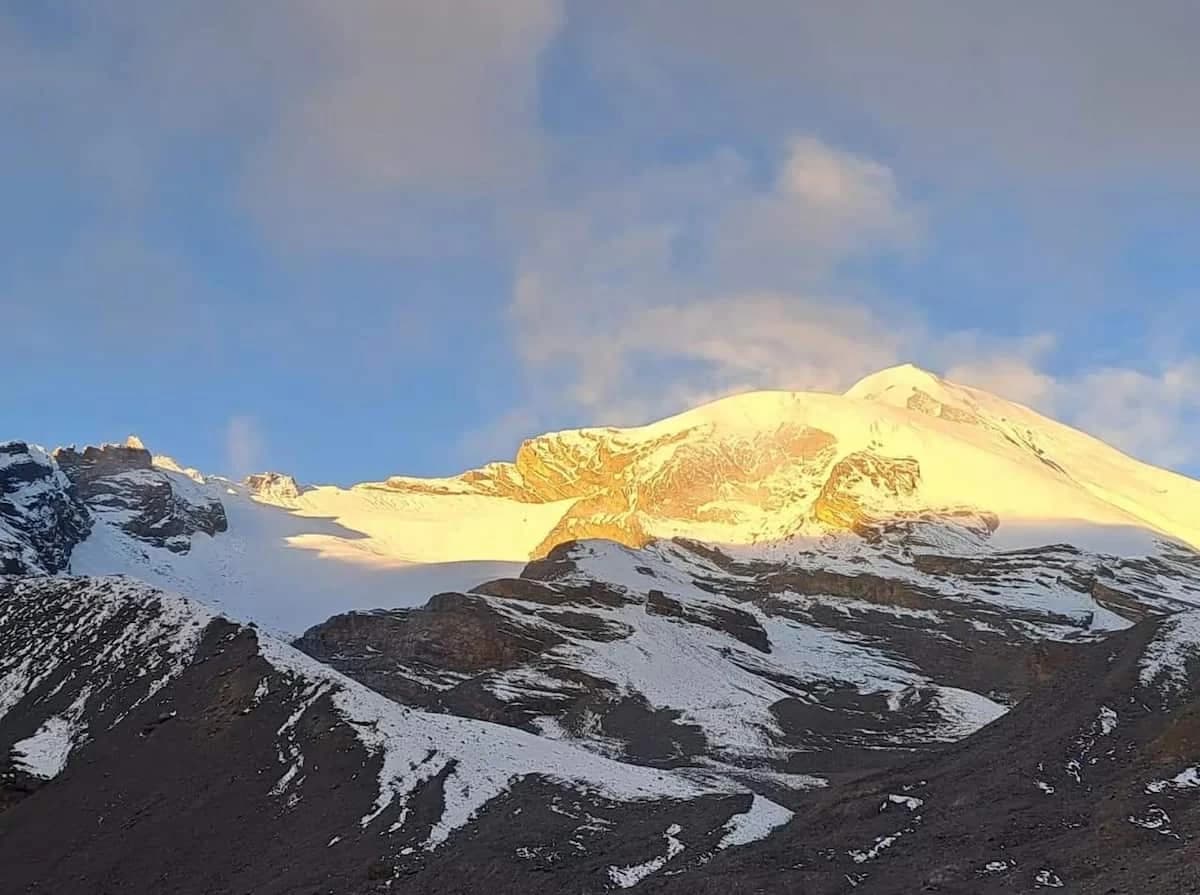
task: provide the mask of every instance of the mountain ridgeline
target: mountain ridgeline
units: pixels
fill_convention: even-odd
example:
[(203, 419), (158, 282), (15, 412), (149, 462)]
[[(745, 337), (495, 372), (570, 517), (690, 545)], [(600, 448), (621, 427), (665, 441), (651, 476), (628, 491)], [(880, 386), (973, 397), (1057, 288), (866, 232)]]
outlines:
[(1195, 851), (1200, 822), (1200, 482), (1140, 463), (1093, 438), (991, 395), (903, 366), (872, 375), (843, 395), (767, 392), (735, 396), (641, 428), (564, 431), (526, 440), (513, 459), (440, 480), (401, 477), (344, 488), (307, 485), (277, 471), (230, 482), (149, 453), (140, 442), (51, 451), (23, 442), (0, 443), (0, 885), (0, 893), (582, 892), (785, 893), (1200, 892)]

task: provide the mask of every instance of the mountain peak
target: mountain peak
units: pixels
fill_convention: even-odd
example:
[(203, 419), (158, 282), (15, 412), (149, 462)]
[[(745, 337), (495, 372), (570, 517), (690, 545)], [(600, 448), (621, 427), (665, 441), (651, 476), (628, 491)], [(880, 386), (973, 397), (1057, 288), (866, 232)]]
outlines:
[(292, 475), (272, 471), (248, 475), (243, 482), (250, 495), (268, 500), (281, 501), (293, 500), (299, 497), (303, 490)]
[(905, 391), (939, 389), (945, 387), (948, 383), (936, 374), (910, 363), (905, 363), (884, 369), (866, 376), (861, 379), (845, 392), (845, 397), (869, 399), (877, 397), (886, 392), (900, 390)]

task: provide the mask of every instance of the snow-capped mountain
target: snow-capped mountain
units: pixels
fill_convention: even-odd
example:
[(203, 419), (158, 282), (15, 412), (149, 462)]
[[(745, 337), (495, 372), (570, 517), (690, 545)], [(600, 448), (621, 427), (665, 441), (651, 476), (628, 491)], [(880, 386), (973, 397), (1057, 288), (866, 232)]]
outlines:
[[(171, 891), (385, 891), (402, 879), (411, 891), (479, 891), (481, 873), (505, 891), (738, 891), (738, 874), (756, 880), (747, 891), (1019, 891), (1060, 882), (1099, 893), (1102, 878), (1140, 880), (1095, 852), (1105, 836), (1142, 855), (1148, 842), (1184, 842), (1194, 827), (1187, 762), (1188, 722), (1200, 640), (1200, 483), (1147, 465), (1025, 408), (907, 366), (872, 375), (842, 395), (766, 392), (731, 397), (646, 427), (559, 432), (525, 441), (515, 459), (439, 480), (401, 477), (344, 488), (305, 485), (280, 472), (233, 482), (149, 453), (140, 442), (50, 452), (16, 441), (0, 451), (0, 723), (0, 861), (77, 793), (108, 792), (136, 755), (154, 770), (134, 805), (100, 812), (129, 824), (146, 815), (179, 835), (175, 812), (199, 811), (213, 823)], [(68, 850), (89, 880), (113, 845), (84, 826), (62, 835), (37, 872)], [(1000, 828), (963, 809), (963, 786), (1039, 820)], [(248, 831), (238, 867), (212, 872), (202, 855), (229, 847), (227, 826), (241, 819)], [(264, 847), (293, 869), (285, 880), (264, 879), (251, 856)], [(1130, 817), (1086, 821), (1100, 792)], [(142, 866), (118, 860), (125, 889), (149, 886)], [(1170, 854), (1155, 857), (1164, 880), (1187, 880)], [(219, 808), (198, 795), (224, 780)], [(1063, 822), (1060, 842), (1036, 833)]]
[[(589, 429), (551, 434), (524, 442), (513, 463), (496, 463), (451, 479), (427, 480), (393, 477), (382, 486), (404, 495), (441, 496), (448, 501), (481, 496), (556, 509), (554, 523), (546, 532), (544, 517), (528, 516), (534, 558), (566, 540), (598, 536), (639, 547), (654, 538), (681, 537), (728, 545), (770, 543), (799, 535), (870, 529), (919, 514), (972, 514), (1001, 521), (1007, 543), (1034, 542), (1047, 535), (1025, 528), (1068, 527), (1146, 529), (1200, 545), (1200, 483), (1139, 463), (1098, 441), (1016, 405), (906, 365), (862, 379), (844, 395), (762, 392), (731, 397), (652, 425), (635, 429)], [(511, 543), (496, 546), (496, 558), (512, 558)], [(472, 538), (477, 550), (491, 546)]]
[[(447, 479), (394, 478), (350, 487), (300, 486), (289, 476), (272, 472), (238, 483), (184, 469), (173, 460), (124, 446), (90, 450), (104, 461), (81, 474), (74, 452), (61, 452), (60, 471), (78, 478), (76, 501), (90, 502), (93, 517), (114, 520), (134, 512), (120, 503), (134, 481), (161, 491), (145, 519), (96, 526), (76, 549), (69, 533), (61, 539), (74, 571), (87, 574), (123, 573), (203, 598), (232, 613), (294, 636), (340, 610), (416, 606), (437, 590), (462, 590), (488, 579), (518, 574), (522, 566), (567, 541), (598, 537), (639, 548), (658, 538), (682, 537), (770, 559), (879, 538), (950, 553), (1020, 549), (1059, 543), (1117, 556), (1158, 555), (1166, 544), (1200, 545), (1200, 483), (1135, 461), (1105, 444), (1009, 402), (947, 382), (908, 366), (869, 376), (844, 395), (767, 392), (736, 396), (638, 429), (596, 429), (548, 434), (523, 443), (513, 463), (497, 463)], [(172, 556), (151, 547), (146, 534), (175, 544)], [(224, 519), (204, 506), (222, 506)], [(170, 507), (161, 502), (169, 484)]]

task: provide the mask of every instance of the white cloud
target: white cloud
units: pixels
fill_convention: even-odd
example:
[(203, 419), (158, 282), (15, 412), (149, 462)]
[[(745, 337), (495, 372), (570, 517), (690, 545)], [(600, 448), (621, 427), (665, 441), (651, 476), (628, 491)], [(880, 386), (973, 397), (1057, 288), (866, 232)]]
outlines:
[(837, 150), (811, 137), (798, 137), (791, 141), (789, 153), (780, 176), (780, 195), (796, 203), (803, 211), (846, 226), (851, 232), (862, 231), (905, 236), (912, 226), (892, 172), (887, 166), (868, 158)]
[(946, 377), (953, 381), (973, 386), (1036, 409), (1052, 417), (1058, 412), (1059, 384), (1055, 378), (1041, 369), (1057, 345), (1057, 340), (1051, 333), (1040, 333), (1031, 337), (1003, 340), (990, 340), (977, 331), (944, 336), (934, 348)]
[(567, 399), (605, 422), (632, 422), (731, 392), (761, 387), (839, 389), (866, 373), (896, 360), (907, 337), (904, 325), (885, 320), (860, 301), (842, 296), (839, 267), (850, 258), (907, 250), (922, 234), (919, 213), (900, 195), (890, 171), (878, 163), (805, 137), (792, 140), (773, 180), (760, 187), (741, 158), (726, 151), (704, 161), (654, 172), (545, 215), (524, 254), (511, 308), (515, 339), (525, 362), (563, 386), (550, 400)]
[(1099, 368), (1060, 383), (1061, 399), (1067, 418), (1085, 430), (1140, 458), (1165, 466), (1179, 467), (1200, 462), (1200, 357), (1179, 361), (1151, 372), (1126, 368)]

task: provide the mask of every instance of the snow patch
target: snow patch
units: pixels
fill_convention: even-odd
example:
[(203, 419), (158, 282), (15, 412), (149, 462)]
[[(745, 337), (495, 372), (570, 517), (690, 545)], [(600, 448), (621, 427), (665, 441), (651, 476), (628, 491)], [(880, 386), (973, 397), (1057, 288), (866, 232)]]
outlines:
[(1200, 788), (1200, 767), (1188, 767), (1171, 779), (1153, 781), (1146, 786), (1146, 793), (1155, 794), (1174, 789), (1187, 789)]
[(1048, 869), (1040, 869), (1035, 875), (1034, 882), (1037, 887), (1054, 888), (1063, 888), (1064, 884), (1061, 878), (1054, 872)]
[(1171, 819), (1167, 811), (1161, 807), (1152, 805), (1146, 809), (1142, 815), (1130, 815), (1127, 819), (1132, 825), (1172, 838), (1179, 838), (1177, 834), (1172, 831)]
[(793, 815), (791, 811), (755, 793), (749, 810), (732, 816), (724, 826), (725, 833), (717, 846), (718, 850), (744, 845), (766, 838), (774, 830), (790, 821)]
[(83, 729), (77, 722), (62, 716), (52, 716), (30, 737), (15, 743), (12, 748), (14, 765), (26, 773), (42, 779), (53, 779), (65, 769), (69, 755)]
[(1163, 622), (1153, 641), (1149, 644), (1143, 654), (1139, 667), (1139, 680), (1142, 685), (1149, 687), (1157, 684), (1163, 693), (1169, 696), (1187, 689), (1189, 685), (1187, 666), (1188, 661), (1200, 658), (1200, 612), (1190, 611), (1172, 616)]
[(979, 872), (983, 874), (1000, 873), (1014, 868), (1017, 862), (1013, 859), (1001, 859), (1003, 860), (991, 861), (985, 864), (983, 868)]
[(957, 688), (943, 686), (937, 688), (935, 697), (943, 723), (938, 733), (942, 740), (952, 742), (966, 737), (1003, 716), (1007, 712), (1007, 708), (982, 695)]
[(630, 888), (636, 885), (649, 876), (659, 870), (685, 849), (684, 845), (676, 836), (682, 831), (679, 825), (673, 824), (664, 832), (664, 837), (667, 843), (667, 849), (666, 853), (641, 864), (625, 867), (609, 867), (609, 878), (620, 888)]
[(863, 850), (852, 850), (848, 854), (857, 865), (875, 859), (884, 850), (890, 847), (902, 836), (904, 831), (900, 831), (896, 833), (886, 836), (876, 838), (875, 842), (869, 849)]

